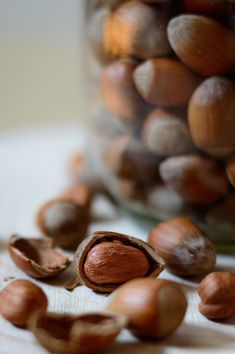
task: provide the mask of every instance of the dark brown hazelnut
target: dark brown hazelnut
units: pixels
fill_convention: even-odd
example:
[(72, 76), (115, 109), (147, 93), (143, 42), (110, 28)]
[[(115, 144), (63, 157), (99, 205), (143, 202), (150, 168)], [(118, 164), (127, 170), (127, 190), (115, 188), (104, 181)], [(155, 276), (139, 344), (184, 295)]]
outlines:
[(186, 156), (181, 156), (169, 158), (160, 164), (160, 175), (165, 183), (188, 202), (193, 204), (204, 205), (212, 204), (222, 197), (225, 196), (228, 191), (229, 185), (225, 171), (218, 163), (218, 162), (209, 158), (203, 157), (196, 155), (190, 155)]
[(196, 88), (198, 87), (202, 80), (199, 76), (192, 71), (179, 61), (175, 59), (161, 58), (153, 58), (139, 65), (134, 72), (134, 80), (137, 88), (141, 95), (148, 103), (155, 104), (161, 107), (177, 107), (186, 105)]
[(150, 231), (148, 241), (151, 246), (155, 249), (164, 260), (168, 269), (178, 275), (186, 277), (199, 275), (214, 270), (216, 259), (215, 249), (212, 242), (202, 230), (188, 219), (181, 217), (177, 217), (177, 218), (163, 222), (158, 225)]
[(130, 61), (116, 61), (105, 68), (102, 75), (101, 80), (101, 85), (103, 98), (105, 103), (107, 107), (114, 115), (119, 116), (121, 120), (127, 121), (131, 123), (139, 124), (140, 120), (145, 114), (148, 108), (146, 104), (141, 96), (136, 89), (133, 79), (133, 74), (136, 64)]
[(106, 52), (112, 56), (123, 57), (136, 57), (142, 59), (146, 59), (158, 56), (167, 56), (171, 51), (166, 32), (167, 23), (168, 19), (165, 13), (149, 5), (139, 1), (129, 1), (120, 6), (115, 12), (108, 17), (105, 23), (105, 35), (104, 40)]
[(177, 155), (190, 152), (193, 150), (193, 146), (188, 127), (186, 121), (180, 117), (178, 117), (167, 111), (159, 109), (156, 109), (148, 116), (144, 123), (143, 130), (143, 140), (145, 144), (149, 151), (158, 156), (168, 156)]

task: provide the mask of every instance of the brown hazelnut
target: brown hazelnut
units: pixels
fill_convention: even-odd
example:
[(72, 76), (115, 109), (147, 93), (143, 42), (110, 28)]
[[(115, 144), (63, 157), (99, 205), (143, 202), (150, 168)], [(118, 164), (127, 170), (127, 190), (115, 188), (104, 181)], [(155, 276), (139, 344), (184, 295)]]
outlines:
[(227, 242), (234, 243), (235, 227), (235, 194), (230, 194), (226, 199), (219, 203), (209, 209), (206, 215), (206, 223), (208, 227), (209, 225), (210, 232), (213, 237), (219, 241), (223, 240), (223, 243)]
[(214, 203), (220, 198), (226, 195), (228, 191), (229, 185), (226, 174), (223, 168), (214, 160), (196, 155), (190, 155), (186, 156), (180, 156), (168, 158), (168, 159), (161, 163), (159, 169), (160, 175), (165, 183), (188, 202), (197, 205), (208, 205)]
[(101, 86), (103, 98), (106, 105), (109, 110), (115, 115), (119, 116), (121, 120), (139, 124), (139, 120), (144, 116), (147, 109), (146, 104), (134, 85), (133, 74), (136, 64), (130, 61), (123, 61), (119, 60), (107, 66), (103, 71), (101, 79)]
[[(43, 205), (38, 212), (37, 217), (37, 222), (40, 229), (46, 236), (50, 237), (60, 246), (67, 249), (75, 249), (81, 241), (86, 235), (90, 220), (89, 207), (86, 205), (82, 205), (78, 204), (77, 199), (80, 198), (87, 197), (85, 190), (84, 194), (79, 196), (80, 192), (75, 197), (71, 199), (71, 195), (66, 195), (50, 201)], [(85, 203), (90, 203), (89, 198)]]
[(187, 301), (183, 292), (174, 282), (160, 279), (136, 279), (125, 284), (118, 289), (114, 294), (107, 308), (109, 310), (125, 316), (129, 319), (129, 328), (133, 334), (140, 338), (159, 339), (164, 337), (176, 330), (183, 320), (187, 309)]
[(129, 179), (140, 182), (147, 183), (153, 180), (157, 179), (158, 175), (159, 158), (158, 158), (148, 151), (144, 145), (139, 140), (132, 137), (128, 135), (124, 135), (117, 138), (110, 143), (107, 147), (104, 153), (104, 160), (105, 164), (109, 167), (112, 172), (119, 177), (125, 179)]
[(179, 61), (175, 59), (161, 58), (153, 58), (139, 65), (134, 72), (134, 79), (137, 89), (145, 100), (149, 103), (157, 105), (161, 107), (177, 107), (186, 105), (191, 96), (202, 80), (199, 76), (192, 71)]
[(199, 275), (211, 271), (215, 267), (216, 257), (215, 249), (211, 241), (202, 230), (186, 218), (178, 217), (177, 218), (161, 223), (151, 230), (149, 234), (148, 242), (164, 260), (168, 269), (175, 274), (186, 277)]
[(17, 235), (13, 235), (10, 240), (8, 247), (9, 254), (16, 265), (27, 274), (35, 278), (42, 279), (52, 277), (62, 272), (69, 266), (70, 262), (69, 258), (58, 248), (55, 245), (53, 241), (49, 238), (44, 237), (40, 239), (36, 239), (24, 238)]
[(199, 74), (206, 76), (214, 75), (226, 72), (232, 65), (235, 59), (235, 34), (226, 27), (213, 19), (200, 15), (184, 14), (174, 18), (169, 22), (168, 29), (168, 39), (173, 49), (182, 62)]
[(135, 238), (117, 233), (104, 231), (105, 232), (96, 232), (90, 237), (84, 240), (77, 250), (75, 256), (73, 264), (74, 270), (76, 274), (76, 280), (69, 288), (74, 288), (78, 283), (83, 284), (92, 289), (99, 292), (109, 293), (125, 282), (132, 279), (142, 277), (155, 277), (163, 270), (164, 264), (162, 260), (152, 248), (145, 242)]
[(129, 1), (120, 6), (115, 12), (108, 17), (105, 23), (105, 35), (104, 40), (106, 52), (112, 56), (123, 57), (136, 57), (142, 59), (146, 59), (158, 56), (165, 56), (172, 52), (168, 42), (166, 30), (167, 24), (167, 17), (165, 13), (151, 6), (139, 1), (133, 1)]
[(201, 301), (199, 305), (199, 310), (203, 315), (209, 319), (214, 320), (224, 320), (229, 318), (235, 315), (235, 275), (231, 273), (227, 272), (213, 272), (208, 275), (204, 278), (200, 284), (198, 291)]
[(223, 77), (211, 77), (203, 82), (194, 93), (189, 104), (189, 111), (188, 115), (189, 121), (189, 126), (194, 144), (200, 149), (215, 157), (225, 157), (231, 154), (235, 149), (235, 86), (233, 82)]
[(115, 339), (123, 328), (126, 326), (127, 320), (125, 317), (102, 313), (95, 313), (83, 314), (75, 316), (60, 314), (48, 313), (42, 316), (33, 316), (29, 325), (30, 328), (41, 345), (51, 353), (66, 354), (79, 354), (77, 353), (90, 354), (100, 352), (110, 345)]
[(46, 311), (48, 303), (47, 298), (43, 290), (36, 285), (30, 281), (21, 279), (13, 281), (0, 291), (0, 314), (7, 320), (13, 324), (17, 326), (25, 327), (28, 323), (29, 319), (35, 312), (39, 313), (43, 313)]
[(91, 188), (86, 184), (81, 184), (80, 182), (80, 184), (70, 188), (64, 191), (59, 197), (59, 199), (65, 200), (69, 200), (73, 201), (80, 206), (84, 207), (88, 213), (91, 206), (93, 196), (93, 192)]
[(189, 152), (193, 150), (193, 146), (188, 127), (186, 121), (176, 116), (169, 112), (160, 109), (156, 109), (148, 116), (144, 123), (143, 132), (143, 140), (145, 144), (149, 151), (158, 156), (168, 156), (177, 155)]

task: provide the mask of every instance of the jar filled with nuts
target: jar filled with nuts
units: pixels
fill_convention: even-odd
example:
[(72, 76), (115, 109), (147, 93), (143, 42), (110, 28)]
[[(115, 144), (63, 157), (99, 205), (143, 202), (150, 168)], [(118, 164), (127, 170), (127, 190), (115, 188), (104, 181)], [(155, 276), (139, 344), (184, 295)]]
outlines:
[(88, 158), (91, 166), (108, 191), (121, 203), (131, 209), (159, 220), (170, 218), (179, 215), (188, 217), (204, 226), (215, 240), (225, 243), (235, 243), (235, 53), (235, 2), (231, 0), (90, 0), (85, 2), (87, 12), (86, 31), (88, 44), (86, 54), (89, 71), (89, 104), (95, 127)]

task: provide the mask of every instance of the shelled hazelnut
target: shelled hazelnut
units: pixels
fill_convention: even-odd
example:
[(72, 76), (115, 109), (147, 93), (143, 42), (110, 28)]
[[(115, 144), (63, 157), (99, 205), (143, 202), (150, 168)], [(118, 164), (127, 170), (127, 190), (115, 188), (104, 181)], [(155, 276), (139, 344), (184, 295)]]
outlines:
[(227, 272), (213, 272), (206, 276), (202, 281), (199, 286), (198, 293), (201, 299), (201, 303), (199, 305), (199, 310), (203, 315), (209, 319), (217, 321), (225, 320), (235, 315), (235, 275), (231, 273)]
[(46, 296), (42, 289), (30, 281), (21, 279), (10, 282), (0, 293), (0, 313), (3, 317), (14, 325), (23, 327), (27, 326), (28, 322), (30, 318), (35, 312), (42, 314), (47, 310), (48, 301)]
[(143, 140), (146, 146), (150, 151), (158, 156), (170, 156), (179, 155), (185, 153), (192, 152), (193, 146), (188, 127), (186, 121), (180, 117), (175, 116), (171, 112), (164, 110), (160, 109), (156, 109), (148, 116), (144, 123), (143, 130)]
[(65, 192), (57, 198), (47, 202), (38, 210), (37, 219), (38, 225), (41, 231), (47, 236), (53, 238), (58, 245), (67, 249), (75, 249), (81, 241), (86, 235), (90, 220), (90, 206), (92, 198), (92, 192), (88, 186), (80, 185)]
[(107, 66), (103, 71), (101, 79), (101, 85), (102, 95), (105, 103), (107, 107), (114, 115), (119, 116), (121, 120), (126, 120), (135, 124), (139, 124), (139, 122), (145, 114), (148, 108), (146, 104), (141, 96), (136, 89), (133, 78), (133, 73), (137, 65), (133, 61), (127, 60), (123, 61), (119, 60), (121, 61), (116, 61)]
[(160, 161), (160, 159), (148, 151), (141, 141), (128, 135), (124, 135), (119, 137), (111, 142), (107, 147), (104, 153), (104, 161), (106, 166), (117, 176), (123, 179), (128, 179), (142, 183), (147, 183), (157, 179), (159, 173), (157, 172)]
[(215, 160), (197, 155), (184, 156), (170, 157), (161, 163), (159, 169), (160, 175), (165, 183), (188, 202), (197, 205), (208, 205), (214, 203), (222, 197), (226, 195), (229, 189), (229, 183), (225, 172), (221, 166)]
[(156, 339), (160, 339), (167, 336), (176, 330), (183, 321), (187, 307), (187, 301), (185, 296), (180, 287), (173, 282), (160, 279), (135, 279), (120, 287), (113, 295), (107, 309), (116, 313), (126, 316), (129, 320), (129, 328), (132, 333), (138, 337), (143, 338)]
[(134, 57), (142, 59), (146, 59), (158, 56), (167, 56), (172, 52), (167, 37), (166, 28), (168, 19), (165, 13), (143, 2), (132, 0), (134, 1), (129, 1), (118, 7), (116, 11), (108, 17), (105, 23), (105, 35), (104, 40), (106, 52), (110, 55), (118, 57)]
[(199, 275), (210, 271), (214, 269), (216, 260), (216, 256), (215, 249), (212, 242), (200, 228), (189, 220), (183, 217), (179, 217), (174, 219), (163, 222), (158, 225), (150, 231), (148, 241), (149, 243), (164, 260), (168, 269), (175, 274), (186, 277)]
[(193, 95), (189, 103), (189, 112), (188, 110), (189, 126), (194, 144), (200, 149), (215, 157), (225, 157), (230, 155), (235, 149), (235, 86), (233, 82), (223, 77), (216, 76), (205, 80), (198, 88)]
[(79, 284), (83, 284), (95, 291), (106, 293), (110, 293), (122, 284), (132, 279), (143, 277), (155, 277), (160, 274), (164, 267), (164, 262), (152, 248), (145, 242), (133, 237), (117, 233), (105, 231), (100, 231), (85, 239), (77, 249), (73, 263), (74, 271), (76, 275), (76, 279), (67, 288), (72, 289)]
[(145, 100), (149, 103), (157, 105), (161, 107), (177, 107), (186, 105), (195, 90), (201, 82), (202, 78), (188, 68), (182, 63), (176, 59), (162, 58), (153, 58), (155, 59), (150, 59), (138, 66), (134, 72), (134, 79), (137, 89)]
[(235, 34), (228, 28), (211, 18), (199, 15), (189, 14), (182, 14), (170, 20), (168, 27), (168, 39), (173, 49), (180, 60), (197, 73), (204, 76), (208, 76), (220, 74), (225, 72), (233, 65), (235, 58)]

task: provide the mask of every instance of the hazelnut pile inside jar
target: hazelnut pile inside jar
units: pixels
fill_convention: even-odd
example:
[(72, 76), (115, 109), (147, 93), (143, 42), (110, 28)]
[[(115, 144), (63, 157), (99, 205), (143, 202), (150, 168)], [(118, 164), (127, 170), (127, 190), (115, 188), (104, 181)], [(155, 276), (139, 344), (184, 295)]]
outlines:
[(225, 233), (228, 239), (234, 234), (235, 227), (233, 219), (235, 204), (229, 201), (234, 198), (235, 174), (235, 1), (201, 0), (152, 0), (147, 1), (129, 0), (100, 0), (87, 2), (89, 16), (87, 33), (89, 38), (90, 96), (95, 99), (90, 106), (96, 122), (90, 156), (90, 160), (108, 189), (117, 199), (133, 209), (160, 219), (165, 219), (180, 214), (203, 222), (211, 229), (215, 228), (217, 233)]

